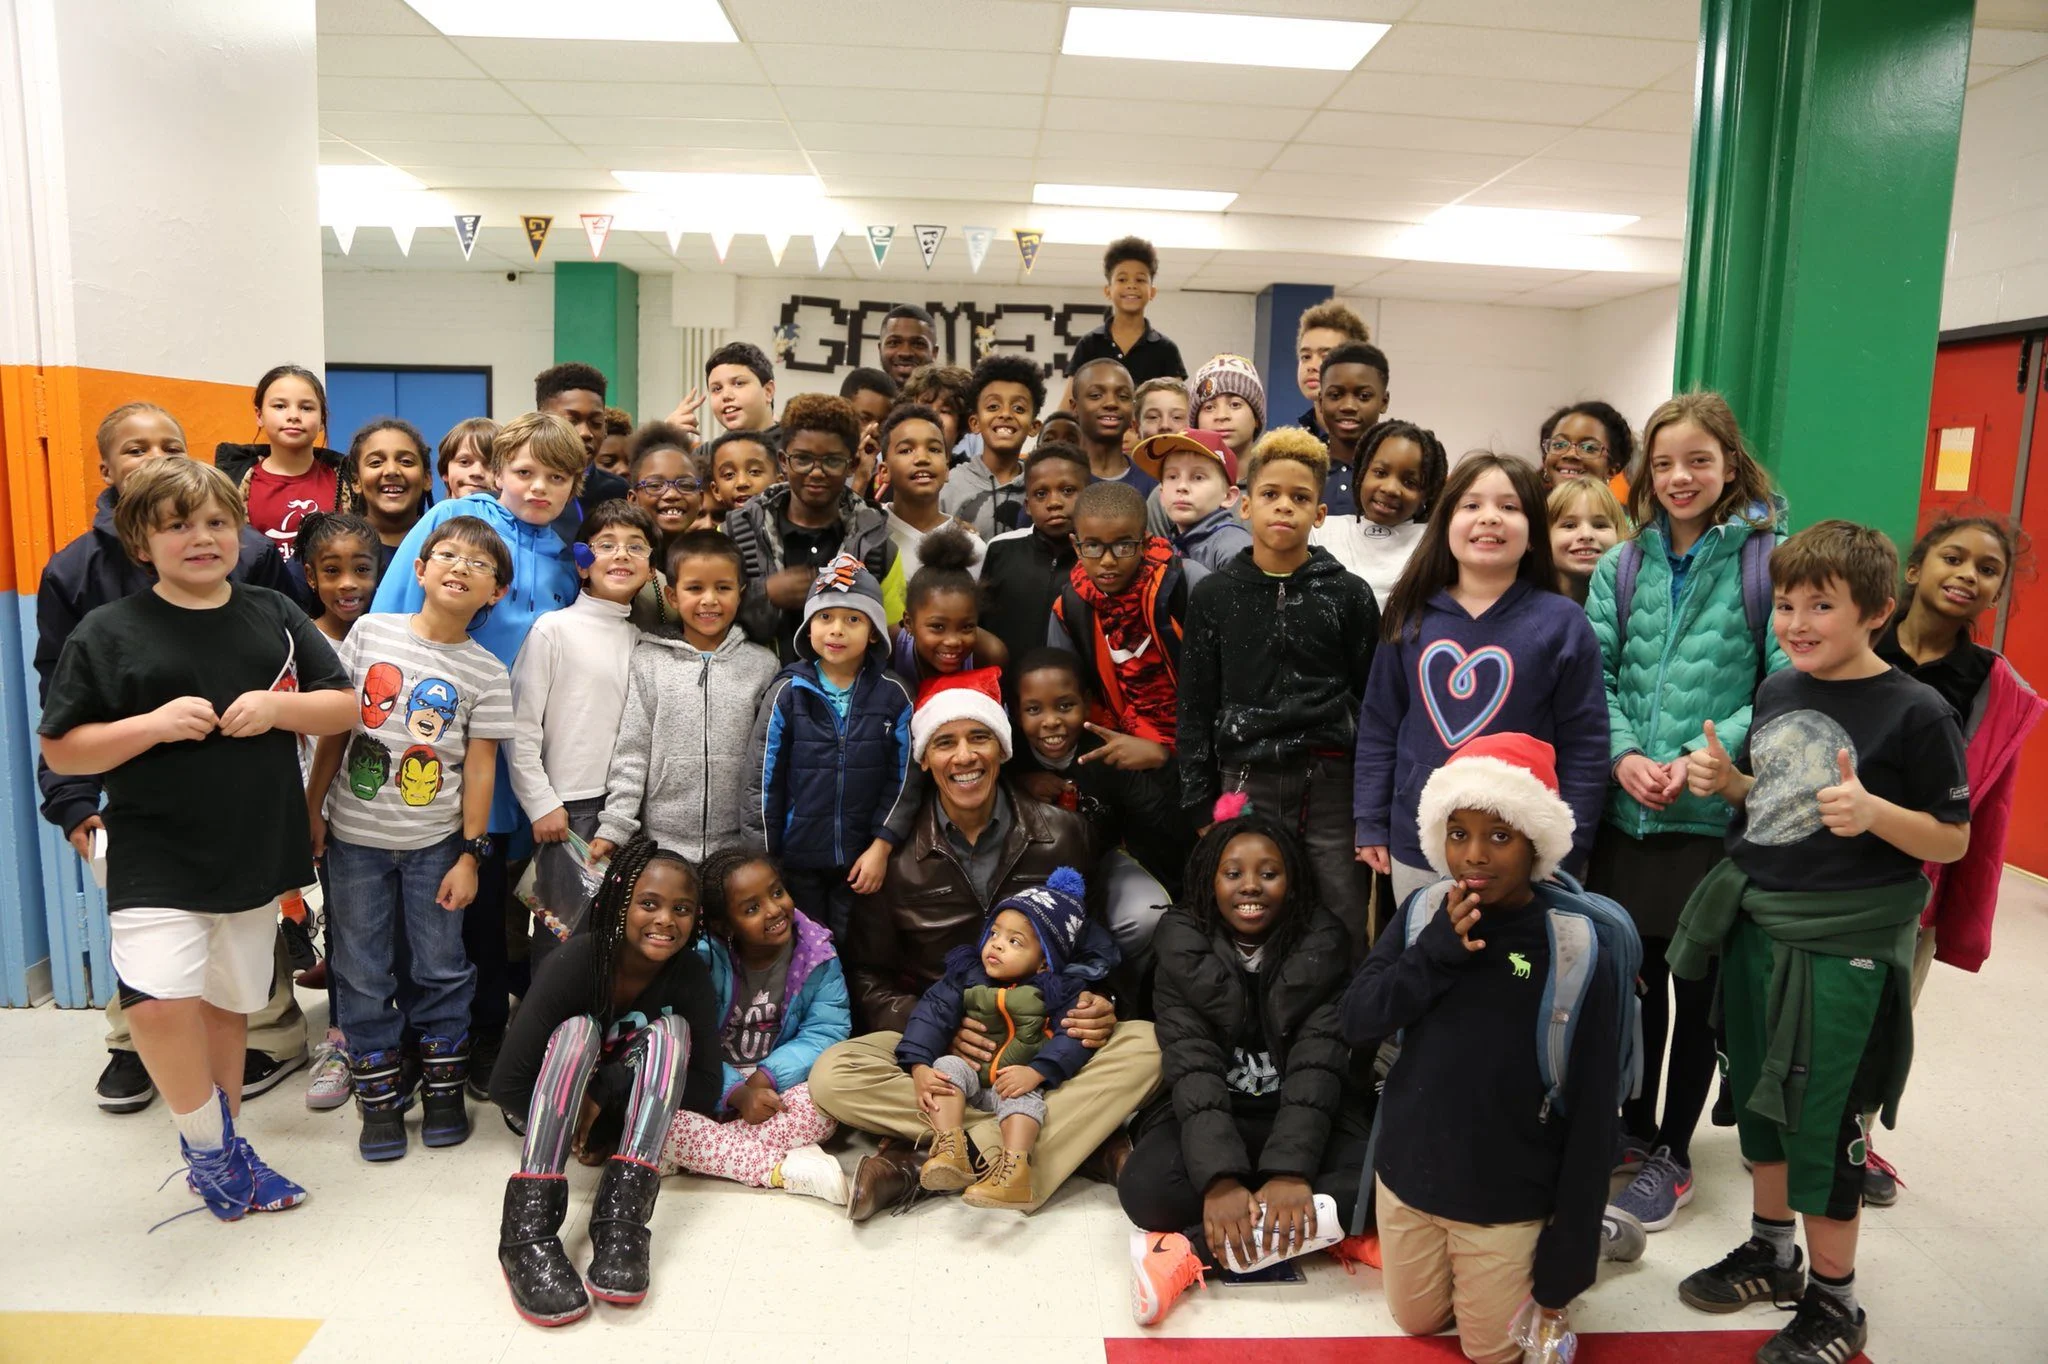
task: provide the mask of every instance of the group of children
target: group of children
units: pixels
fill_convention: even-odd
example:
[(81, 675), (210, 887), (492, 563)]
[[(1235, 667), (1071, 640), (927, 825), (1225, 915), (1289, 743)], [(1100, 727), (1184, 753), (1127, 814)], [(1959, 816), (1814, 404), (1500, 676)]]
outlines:
[[(2016, 544), (1996, 520), (1941, 521), (1899, 561), (1877, 532), (1828, 521), (1785, 539), (1786, 509), (1718, 396), (1679, 394), (1632, 431), (1605, 403), (1575, 403), (1541, 424), (1539, 455), (1448, 455), (1428, 428), (1388, 417), (1389, 360), (1334, 300), (1301, 319), (1302, 425), (1269, 427), (1257, 369), (1221, 354), (1181, 380), (1179, 351), (1144, 320), (1158, 260), (1130, 238), (1104, 260), (1113, 317), (1078, 349), (1061, 412), (1032, 361), (998, 354), (968, 372), (936, 364), (929, 317), (896, 309), (884, 366), (776, 408), (774, 370), (753, 345), (725, 345), (672, 417), (633, 429), (588, 365), (547, 370), (525, 417), (459, 423), (434, 452), (406, 422), (384, 417), (328, 451), (319, 379), (282, 365), (254, 390), (261, 442), (192, 461), (170, 413), (133, 403), (101, 425), (104, 524), (53, 559), (41, 600), (45, 812), (86, 856), (104, 838), (121, 999), (149, 1085), (166, 1095), (197, 1194), (223, 1220), (304, 1200), (236, 1134), (249, 1016), (277, 992), (277, 907), (320, 871), (331, 1026), (307, 1095), (316, 1108), (356, 1099), (366, 1160), (403, 1157), (414, 1103), (428, 1147), (468, 1138), (467, 1093), (495, 1101), (526, 1144), (506, 1190), (499, 1256), (518, 1311), (546, 1325), (648, 1292), (648, 1223), (661, 1174), (680, 1169), (846, 1202), (809, 1069), (857, 1020), (834, 946), (879, 891), (928, 791), (920, 698), (990, 697), (1015, 791), (1083, 816), (1090, 860), (999, 901), (904, 1025), (897, 1059), (935, 1136), (919, 1182), (984, 1207), (1027, 1207), (1044, 1098), (1090, 1056), (1057, 1022), (1085, 989), (1157, 1021), (1161, 1093), (1134, 1121), (1117, 1190), (1134, 1224), (1134, 1307), (1150, 1323), (1210, 1267), (1250, 1270), (1324, 1246), (1357, 1257), (1370, 1220), (1396, 1321), (1416, 1333), (1456, 1326), (1470, 1359), (1569, 1359), (1567, 1308), (1605, 1256), (1631, 1259), (1694, 1195), (1690, 1144), (1724, 1053), (1734, 1122), (1755, 1172), (1753, 1238), (1680, 1289), (1703, 1311), (1798, 1300), (1766, 1363), (1846, 1359), (1867, 1331), (1852, 1285), (1858, 1208), (1897, 1194), (1869, 1143), (1871, 1114), (1893, 1115), (1910, 1051), (1912, 997), (1935, 955), (1971, 970), (1985, 959), (2017, 749), (2043, 705), (1970, 629), (2009, 589)], [(585, 1274), (560, 1244), (569, 1154), (602, 1167)], [(1530, 1050), (1559, 991), (1579, 991), (1571, 1029)], [(958, 1052), (963, 1019), (1007, 1038), (991, 1058)], [(967, 1108), (993, 1113), (1001, 1144), (972, 1157)], [(1778, 957), (1804, 972), (1797, 1000), (1772, 985)]]

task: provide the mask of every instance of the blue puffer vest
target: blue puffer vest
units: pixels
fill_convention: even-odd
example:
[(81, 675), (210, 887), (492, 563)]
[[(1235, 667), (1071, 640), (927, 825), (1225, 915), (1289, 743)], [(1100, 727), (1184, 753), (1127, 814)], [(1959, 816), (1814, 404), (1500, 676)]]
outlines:
[(800, 869), (847, 868), (878, 837), (901, 841), (889, 827), (904, 800), (910, 756), (909, 724), (913, 702), (907, 687), (872, 655), (855, 681), (844, 722), (837, 715), (811, 660), (788, 663), (770, 686), (756, 725), (761, 820), (759, 840), (787, 867)]

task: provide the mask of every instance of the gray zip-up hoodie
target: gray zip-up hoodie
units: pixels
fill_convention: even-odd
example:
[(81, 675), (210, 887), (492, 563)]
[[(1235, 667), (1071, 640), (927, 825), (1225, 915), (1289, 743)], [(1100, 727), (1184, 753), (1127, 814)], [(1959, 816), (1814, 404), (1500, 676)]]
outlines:
[(713, 850), (745, 844), (745, 796), (750, 766), (749, 744), (759, 700), (780, 668), (772, 652), (751, 642), (736, 624), (715, 652), (707, 656), (678, 636), (643, 635), (631, 658), (629, 686), (597, 836), (621, 845), (643, 830), (659, 844), (698, 862)]

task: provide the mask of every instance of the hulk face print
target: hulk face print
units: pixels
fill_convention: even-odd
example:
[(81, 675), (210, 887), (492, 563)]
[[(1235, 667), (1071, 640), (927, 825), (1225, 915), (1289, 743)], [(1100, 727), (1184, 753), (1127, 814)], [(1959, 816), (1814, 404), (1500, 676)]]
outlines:
[(1816, 710), (1795, 710), (1773, 718), (1750, 735), (1750, 758), (1755, 784), (1748, 797), (1745, 840), (1758, 846), (1784, 846), (1800, 842), (1823, 829), (1817, 792), (1839, 783), (1838, 752), (1846, 748), (1854, 756), (1856, 747), (1847, 731), (1835, 720)]
[(364, 734), (357, 733), (352, 739), (347, 752), (346, 765), (347, 782), (352, 795), (363, 801), (373, 801), (388, 777), (390, 761), (388, 752), (382, 744)]

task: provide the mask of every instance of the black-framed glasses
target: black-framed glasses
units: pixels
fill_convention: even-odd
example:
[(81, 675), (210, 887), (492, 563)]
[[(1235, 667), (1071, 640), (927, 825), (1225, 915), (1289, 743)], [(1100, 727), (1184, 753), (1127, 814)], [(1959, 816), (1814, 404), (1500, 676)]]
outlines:
[(806, 453), (798, 452), (786, 455), (785, 460), (790, 471), (794, 473), (808, 473), (820, 468), (829, 474), (844, 474), (853, 466), (850, 457), (839, 455), (816, 456)]
[(663, 491), (671, 489), (681, 494), (690, 495), (701, 493), (703, 489), (702, 481), (688, 476), (664, 479), (660, 478), (649, 478), (640, 480), (632, 485), (635, 491), (657, 495)]
[(1591, 438), (1583, 439), (1575, 442), (1564, 437), (1553, 437), (1544, 444), (1546, 452), (1553, 455), (1562, 456), (1576, 449), (1578, 453), (1589, 458), (1599, 457), (1604, 458), (1608, 453), (1609, 447), (1601, 441)]
[(1101, 559), (1107, 553), (1117, 561), (1127, 561), (1137, 556), (1144, 547), (1142, 540), (1132, 539), (1124, 539), (1112, 542), (1084, 541), (1077, 542), (1077, 551), (1081, 557), (1092, 561)]

